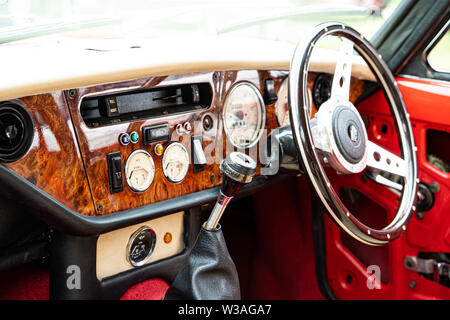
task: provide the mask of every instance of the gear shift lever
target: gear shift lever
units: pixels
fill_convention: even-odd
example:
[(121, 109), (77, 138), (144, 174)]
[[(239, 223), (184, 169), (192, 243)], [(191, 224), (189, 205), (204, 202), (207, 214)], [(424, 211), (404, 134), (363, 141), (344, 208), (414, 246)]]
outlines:
[(166, 294), (165, 299), (210, 299), (217, 300), (230, 299), (235, 300), (240, 299), (240, 292), (239, 279), (235, 265), (228, 251), (222, 231), (218, 223), (228, 203), (242, 186), (251, 181), (256, 171), (256, 163), (251, 157), (239, 152), (233, 152), (220, 164), (220, 169), (224, 176), (223, 182), (218, 199), (208, 220), (202, 228), (195, 244), (191, 251), (185, 266), (175, 279)]
[(222, 186), (218, 198), (209, 218), (203, 228), (210, 230), (216, 228), (221, 217), (228, 204), (230, 201), (243, 185), (251, 182), (256, 172), (256, 162), (249, 156), (240, 152), (231, 152), (226, 159), (224, 159), (220, 165), (220, 170), (224, 175)]

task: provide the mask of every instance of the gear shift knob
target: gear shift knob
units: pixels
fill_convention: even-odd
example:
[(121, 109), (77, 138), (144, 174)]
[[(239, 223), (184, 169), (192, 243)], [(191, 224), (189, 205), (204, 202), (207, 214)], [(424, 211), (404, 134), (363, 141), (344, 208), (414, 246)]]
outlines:
[(229, 202), (244, 184), (250, 183), (256, 172), (256, 162), (249, 156), (240, 152), (232, 152), (224, 159), (220, 165), (220, 170), (224, 175), (223, 181), (219, 195), (215, 205), (209, 218), (204, 227), (207, 229), (215, 229), (225, 209)]

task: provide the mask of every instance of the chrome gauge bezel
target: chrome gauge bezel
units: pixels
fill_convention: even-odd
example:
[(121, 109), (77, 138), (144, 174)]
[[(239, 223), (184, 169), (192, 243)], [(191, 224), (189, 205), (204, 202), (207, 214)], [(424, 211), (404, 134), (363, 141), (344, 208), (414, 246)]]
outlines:
[[(132, 266), (137, 267), (144, 265), (148, 263), (153, 253), (156, 246), (156, 232), (151, 228), (147, 226), (142, 226), (131, 235), (128, 241), (126, 249), (126, 259)], [(150, 232), (152, 236), (152, 242), (150, 245), (150, 249), (148, 253), (144, 259), (140, 261), (136, 261), (132, 259), (131, 260), (131, 256), (130, 249), (131, 251), (131, 246), (139, 234), (146, 231)]]
[[(228, 92), (224, 101), (223, 107), (222, 114), (224, 129), (227, 139), (234, 147), (241, 149), (249, 149), (256, 145), (262, 136), (266, 121), (266, 113), (264, 101), (262, 96), (260, 92), (257, 87), (253, 84), (249, 82), (245, 81), (240, 81), (242, 82), (235, 83)], [(226, 121), (227, 107), (229, 98), (237, 88), (241, 86), (247, 86), (251, 88), (256, 95), (257, 99), (259, 103), (261, 115), (261, 122), (259, 127), (259, 131), (255, 139), (247, 145), (243, 146), (235, 143), (230, 137), (230, 133), (227, 128)]]
[(180, 146), (183, 150), (189, 160), (189, 154), (186, 148), (182, 143), (178, 142), (171, 142), (165, 149), (162, 156), (161, 163), (162, 168), (163, 172), (164, 175), (169, 182), (176, 184), (181, 183), (186, 177), (189, 171), (189, 163), (188, 163), (186, 172), (185, 173), (181, 179), (177, 180), (171, 179), (166, 171), (165, 160), (168, 150), (169, 150), (175, 146)]
[[(135, 192), (140, 193), (144, 192), (145, 191), (150, 187), (153, 182), (156, 173), (156, 169), (154, 161), (150, 153), (143, 149), (137, 149), (132, 152), (127, 158), (125, 165), (125, 169), (124, 171), (127, 184), (130, 189)], [(133, 187), (129, 179), (128, 171), (130, 159), (137, 153), (143, 153), (148, 156), (152, 165), (153, 169), (153, 174), (152, 179), (151, 179), (141, 188), (137, 188)]]

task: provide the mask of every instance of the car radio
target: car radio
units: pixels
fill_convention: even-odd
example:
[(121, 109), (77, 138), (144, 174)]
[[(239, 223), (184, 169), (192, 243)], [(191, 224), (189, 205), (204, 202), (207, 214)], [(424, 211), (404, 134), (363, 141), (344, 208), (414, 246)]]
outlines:
[(212, 99), (212, 90), (209, 83), (197, 83), (153, 88), (138, 91), (117, 93), (113, 94), (89, 97), (82, 100), (80, 111), (83, 119), (88, 127), (97, 127), (116, 123), (125, 122), (168, 115), (205, 109), (210, 107)]

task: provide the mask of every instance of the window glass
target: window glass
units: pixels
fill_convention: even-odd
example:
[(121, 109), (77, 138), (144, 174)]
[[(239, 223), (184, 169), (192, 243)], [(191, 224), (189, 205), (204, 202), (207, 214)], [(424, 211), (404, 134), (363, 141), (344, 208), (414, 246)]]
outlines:
[(450, 29), (448, 29), (443, 36), (435, 46), (433, 47), (428, 56), (428, 63), (434, 70), (444, 72), (450, 72)]
[(199, 39), (206, 34), (242, 37), (252, 37), (296, 43), (306, 30), (320, 23), (328, 21), (338, 21), (348, 24), (370, 39), (402, 0), (226, 0), (126, 0), (0, 0), (0, 43), (44, 35), (64, 33), (81, 38), (110, 38), (123, 37), (137, 39), (175, 35), (198, 33)]

